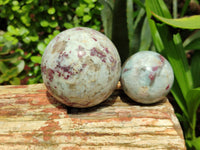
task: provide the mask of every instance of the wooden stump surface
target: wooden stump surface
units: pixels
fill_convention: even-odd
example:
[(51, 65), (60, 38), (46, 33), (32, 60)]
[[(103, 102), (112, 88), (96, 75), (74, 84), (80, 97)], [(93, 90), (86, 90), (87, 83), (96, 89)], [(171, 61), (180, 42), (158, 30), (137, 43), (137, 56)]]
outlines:
[(118, 89), (104, 102), (94, 107), (81, 109), (68, 107), (56, 101), (46, 90), (45, 86), (42, 84), (37, 84), (33, 85), (13, 86), (0, 86), (0, 150), (43, 150), (48, 149), (46, 150), (87, 149), (104, 149), (113, 150), (117, 149), (154, 150), (168, 149), (169, 150), (185, 150), (185, 143), (180, 125), (175, 115), (172, 107), (168, 100), (164, 99), (163, 101), (153, 105), (141, 105), (134, 102), (125, 95), (122, 90)]

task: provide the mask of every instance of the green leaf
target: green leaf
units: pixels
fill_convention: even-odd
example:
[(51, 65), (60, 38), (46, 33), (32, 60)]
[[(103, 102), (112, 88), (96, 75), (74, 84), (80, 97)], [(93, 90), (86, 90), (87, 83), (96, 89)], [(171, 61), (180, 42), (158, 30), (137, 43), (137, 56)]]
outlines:
[(146, 0), (145, 3), (148, 17), (151, 18), (152, 13), (151, 15), (152, 11), (153, 12), (158, 15), (166, 18), (172, 18), (170, 13), (164, 1), (162, 0)]
[(26, 0), (26, 4), (29, 4), (33, 2), (35, 0)]
[(24, 59), (29, 59), (29, 58), (32, 54), (33, 53), (28, 53), (28, 54), (23, 56)]
[(6, 32), (3, 36), (5, 39), (6, 40), (9, 42), (11, 42), (12, 45), (16, 45), (18, 43), (18, 39), (15, 37), (11, 35), (10, 36), (10, 32)]
[(193, 89), (189, 91), (188, 90), (187, 97), (187, 101), (188, 111), (190, 119), (190, 121), (192, 125), (193, 135), (192, 134), (193, 139), (195, 136), (196, 120), (196, 113), (198, 108), (200, 104), (200, 87), (198, 88)]
[(183, 113), (186, 117), (186, 118), (190, 118), (189, 117), (187, 110), (187, 106), (185, 98), (184, 98), (180, 88), (178, 84), (176, 79), (175, 78), (173, 86), (171, 90), (171, 94), (172, 92), (174, 99), (175, 97), (176, 102), (182, 111)]
[(20, 30), (19, 29), (14, 27), (13, 25), (9, 25), (7, 28), (8, 32), (9, 32), (13, 35), (19, 35)]
[(29, 78), (28, 83), (29, 84), (33, 84), (38, 83), (41, 79), (41, 75), (36, 76), (38, 77), (33, 78)]
[[(156, 24), (154, 20), (152, 20), (152, 16), (151, 12), (154, 7), (153, 5), (152, 7), (152, 2), (154, 1), (149, 0), (144, 2), (147, 2), (145, 3), (146, 7), (146, 11), (147, 15), (150, 28), (152, 37), (154, 44), (156, 47), (158, 52), (161, 53), (163, 51), (164, 47), (159, 33), (157, 29)], [(157, 9), (159, 9), (158, 7)]]
[(84, 2), (88, 3), (88, 4), (96, 2), (98, 0), (84, 0)]
[(35, 66), (34, 69), (34, 74), (37, 75), (40, 70), (40, 66)]
[(40, 56), (32, 56), (31, 59), (32, 62), (35, 63), (41, 64), (42, 57)]
[(50, 22), (49, 25), (50, 27), (54, 28), (58, 26), (58, 22), (56, 21), (52, 21), (54, 22)]
[(186, 55), (183, 48), (181, 38), (179, 34), (178, 33), (173, 35), (170, 32), (169, 28), (165, 25), (159, 25), (161, 26), (157, 26), (162, 40), (163, 42), (164, 48), (162, 52), (165, 57), (167, 57), (171, 64), (174, 71), (174, 73), (179, 85), (184, 96), (185, 97), (188, 91), (188, 90), (192, 89), (193, 85), (192, 83), (193, 83), (192, 77), (187, 60)]
[(53, 7), (52, 7), (48, 9), (48, 14), (53, 15), (56, 11), (57, 10)]
[(8, 81), (12, 78), (17, 76), (19, 73), (23, 71), (25, 64), (23, 60), (19, 60), (19, 61), (15, 63), (16, 66), (9, 69), (4, 72), (0, 77), (0, 83), (2, 83), (6, 81)]
[(0, 61), (6, 62), (15, 63), (18, 61), (20, 54), (18, 53), (15, 53), (8, 55), (1, 57), (0, 56)]
[[(140, 12), (135, 11), (137, 12), (134, 12), (134, 14), (136, 17), (135, 21), (134, 22), (134, 36), (132, 37), (132, 41), (133, 43), (131, 47), (133, 49), (130, 49), (129, 55), (131, 55), (137, 52), (138, 50), (139, 52), (140, 44), (141, 44), (142, 28), (144, 24), (145, 15), (145, 11), (142, 7), (139, 11)], [(130, 43), (130, 40), (129, 41)]]
[(22, 26), (19, 30), (19, 34), (20, 36), (24, 35), (25, 36), (29, 34), (29, 30), (27, 28), (23, 27)]
[(18, 5), (20, 3), (16, 0), (15, 0), (13, 1), (12, 2), (13, 5)]
[(194, 44), (197, 42), (193, 42), (197, 40), (195, 39), (200, 39), (200, 30), (196, 30), (188, 37), (187, 37), (183, 43), (184, 49), (186, 50), (195, 49), (197, 49), (192, 47), (197, 47), (197, 44)]
[(8, 68), (4, 62), (0, 61), (0, 72), (4, 74), (7, 70), (8, 72)]
[(28, 14), (25, 15), (20, 17), (21, 20), (24, 24), (25, 25), (29, 27), (31, 25), (30, 22), (31, 20), (29, 16), (28, 15)]
[(134, 18), (133, 14), (134, 16), (133, 5), (133, 0), (127, 0), (126, 2), (126, 6), (127, 22), (128, 35), (129, 43), (129, 55), (136, 53), (134, 51), (134, 38), (133, 40), (134, 32), (134, 27), (133, 22)]
[(200, 137), (196, 138), (191, 141), (192, 146), (195, 147), (196, 150), (199, 150), (200, 148)]
[(134, 0), (135, 3), (142, 8), (145, 9), (144, 2), (144, 0)]
[(20, 31), (19, 28), (15, 28), (14, 26), (10, 25), (7, 27), (8, 32), (9, 32), (13, 35), (19, 35)]
[(84, 16), (84, 10), (86, 6), (87, 5), (80, 5), (80, 6), (76, 8), (75, 13), (76, 11), (77, 16), (82, 17), (80, 16)]
[(39, 40), (39, 36), (37, 35), (33, 36), (29, 36), (30, 40), (34, 42), (37, 42)]
[(10, 51), (12, 50), (13, 46), (11, 42), (7, 42), (2, 45), (2, 49), (0, 51), (0, 55), (4, 55), (9, 54)]
[(167, 17), (171, 17), (167, 10), (163, 10), (164, 6), (158, 5), (157, 7), (157, 3), (165, 3), (161, 0), (147, 0), (146, 3), (147, 14), (149, 19), (149, 22), (154, 42), (158, 52), (159, 52), (167, 58), (170, 62), (173, 68), (175, 76), (182, 92), (185, 99), (188, 90), (192, 89), (193, 85), (193, 82), (191, 73), (184, 50), (182, 45), (182, 41), (179, 33), (175, 34), (172, 33), (168, 26), (163, 24), (157, 23), (156, 24), (154, 20), (152, 20), (151, 12), (153, 11), (158, 12), (160, 16)]
[(184, 5), (181, 11), (181, 15), (179, 16), (183, 17), (185, 13), (186, 12), (188, 7), (191, 0), (185, 0)]
[(17, 67), (14, 67), (12, 68), (7, 71), (2, 75), (0, 77), (0, 83), (2, 83), (6, 81), (10, 81), (8, 80), (10, 79), (17, 76), (18, 75), (18, 71)]
[(16, 63), (15, 64), (17, 68), (18, 74), (22, 72), (25, 66), (25, 62), (22, 60), (20, 60)]
[(200, 38), (196, 39), (191, 42), (185, 47), (183, 48), (186, 50), (200, 50)]
[(16, 32), (15, 31), (15, 30), (14, 26), (10, 25), (7, 27), (7, 30), (12, 33)]
[(22, 39), (24, 43), (25, 42), (27, 44), (28, 44), (32, 41), (31, 40), (29, 36), (26, 36)]
[(54, 37), (60, 33), (60, 31), (59, 30), (55, 30), (54, 29), (53, 34)]
[(5, 4), (9, 3), (10, 0), (0, 0), (0, 5), (7, 5)]
[(141, 34), (140, 46), (139, 50), (142, 51), (142, 50), (146, 50), (150, 49), (150, 47), (152, 43), (152, 39), (151, 32), (148, 21), (148, 18), (146, 17), (143, 24)]
[(39, 42), (41, 43), (38, 43), (37, 48), (39, 50), (40, 54), (43, 54), (46, 47), (46, 43), (45, 45), (43, 42)]
[(22, 57), (24, 54), (24, 53), (23, 49), (19, 48), (18, 48), (14, 50), (16, 51), (15, 52), (20, 54)]
[(12, 10), (14, 11), (18, 11), (20, 8), (21, 7), (17, 5), (13, 5), (15, 6), (12, 6)]
[(99, 0), (102, 5), (104, 6), (102, 11), (101, 12), (101, 18), (103, 22), (104, 31), (106, 36), (111, 39), (112, 37), (112, 27), (113, 13), (114, 1), (112, 0)]
[(12, 78), (9, 82), (11, 83), (9, 84), (16, 85), (20, 85), (20, 80), (21, 82), (20, 78), (16, 77)]
[(165, 23), (169, 25), (177, 28), (188, 29), (200, 29), (200, 15), (194, 15), (190, 17), (186, 17), (177, 19), (170, 19), (162, 17), (154, 13), (152, 13), (153, 16), (160, 21)]
[(200, 51), (195, 51), (195, 52), (192, 57), (191, 64), (191, 70), (193, 79), (194, 87), (199, 87), (200, 85)]
[(65, 22), (64, 25), (65, 28), (68, 29), (73, 28), (73, 24), (71, 23)]
[(12, 13), (9, 17), (9, 20), (13, 20), (14, 19), (14, 15)]
[(87, 22), (91, 20), (92, 17), (89, 15), (84, 15), (83, 18), (83, 22)]
[(47, 27), (49, 25), (48, 21), (44, 20), (43, 19), (40, 23), (41, 26), (43, 27)]

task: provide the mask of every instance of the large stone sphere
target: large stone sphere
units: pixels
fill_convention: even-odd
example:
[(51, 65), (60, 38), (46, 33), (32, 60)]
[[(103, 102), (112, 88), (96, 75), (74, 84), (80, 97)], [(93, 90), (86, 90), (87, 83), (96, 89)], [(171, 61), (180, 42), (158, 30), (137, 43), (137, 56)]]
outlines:
[(107, 99), (112, 93), (116, 87), (120, 77), (121, 67), (121, 63), (120, 58), (118, 52), (116, 48), (113, 44), (106, 36), (99, 32), (89, 28), (83, 27), (78, 27), (63, 31), (59, 34), (50, 42), (46, 48), (42, 58), (42, 62), (41, 66), (43, 81), (46, 86), (49, 93), (59, 101), (69, 106), (82, 108), (86, 107), (90, 107), (98, 104)]
[(124, 64), (122, 68), (121, 79), (121, 83), (124, 91), (129, 97), (137, 102), (147, 104), (149, 104), (157, 102), (163, 99), (169, 92), (173, 84), (174, 78), (174, 76), (172, 68), (168, 61), (162, 56), (159, 54), (155, 52), (149, 51), (141, 51), (131, 56)]

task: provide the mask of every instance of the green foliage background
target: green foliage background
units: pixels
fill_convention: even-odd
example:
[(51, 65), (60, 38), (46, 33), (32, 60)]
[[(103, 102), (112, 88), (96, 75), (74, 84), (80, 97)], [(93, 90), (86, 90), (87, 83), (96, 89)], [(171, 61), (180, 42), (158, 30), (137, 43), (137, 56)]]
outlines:
[(62, 31), (73, 27), (82, 26), (86, 26), (100, 31), (102, 25), (101, 20), (100, 14), (103, 7), (97, 0), (29, 0), (0, 0), (0, 84), (30, 84), (42, 82), (41, 74), (40, 69), (41, 57), (48, 43), (58, 34)]
[(177, 0), (170, 1), (164, 0), (49, 0), (0, 0), (0, 85), (11, 84), (30, 84), (42, 82), (41, 71), (40, 69), (41, 57), (47, 45), (57, 34), (66, 29), (79, 26), (84, 26), (92, 28), (105, 33), (113, 42), (118, 49), (122, 62), (123, 62), (131, 55), (139, 51), (148, 50), (156, 51), (160, 53), (168, 59), (173, 68), (175, 76), (175, 81), (171, 90), (174, 100), (176, 114), (182, 126), (186, 143), (188, 149), (200, 150), (200, 120), (197, 114), (200, 104), (200, 25), (200, 4), (199, 0), (186, 0), (179, 5)]

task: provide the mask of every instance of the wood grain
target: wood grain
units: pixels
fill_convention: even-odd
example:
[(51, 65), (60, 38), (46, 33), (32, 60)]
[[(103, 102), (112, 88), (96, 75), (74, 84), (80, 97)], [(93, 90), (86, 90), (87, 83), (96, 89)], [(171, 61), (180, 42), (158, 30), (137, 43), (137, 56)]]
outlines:
[(42, 150), (46, 149), (51, 150), (59, 149), (63, 150), (68, 149), (110, 149), (108, 150), (117, 149), (156, 150), (164, 149), (175, 150), (186, 150), (182, 131), (173, 109), (167, 98), (161, 102), (153, 105), (141, 105), (136, 103), (131, 100), (119, 89), (114, 92), (107, 100), (95, 107), (81, 109), (68, 107), (55, 100), (46, 90), (45, 86), (42, 84), (34, 84), (36, 85), (10, 86), (0, 86), (0, 150), (21, 150), (25, 149), (32, 150)]

